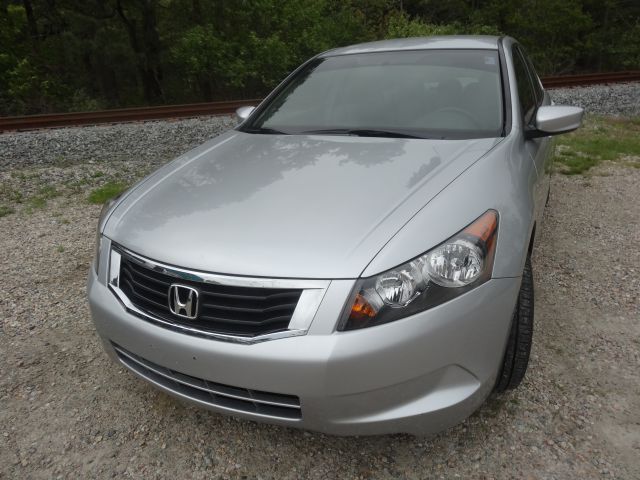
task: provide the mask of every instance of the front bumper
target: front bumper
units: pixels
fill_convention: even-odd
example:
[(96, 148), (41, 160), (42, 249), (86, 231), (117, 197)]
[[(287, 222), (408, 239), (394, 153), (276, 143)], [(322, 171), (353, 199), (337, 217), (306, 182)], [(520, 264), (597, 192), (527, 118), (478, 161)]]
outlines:
[(165, 329), (128, 313), (110, 290), (98, 280), (92, 268), (88, 283), (89, 298), (93, 320), (108, 353), (119, 362), (114, 344), (153, 364), (200, 379), (240, 388), (300, 397), (301, 418), (290, 418), (246, 412), (223, 406), (213, 406), (181, 391), (155, 383), (163, 390), (216, 411), (262, 421), (341, 435), (361, 435), (403, 432), (422, 435), (442, 430), (461, 421), (478, 408), (492, 390), (500, 366), (520, 282), (520, 278), (494, 279), (449, 302), (411, 317), (380, 326), (349, 332), (335, 332), (333, 326), (355, 281), (349, 280), (332, 281), (307, 335), (246, 345), (201, 338)]

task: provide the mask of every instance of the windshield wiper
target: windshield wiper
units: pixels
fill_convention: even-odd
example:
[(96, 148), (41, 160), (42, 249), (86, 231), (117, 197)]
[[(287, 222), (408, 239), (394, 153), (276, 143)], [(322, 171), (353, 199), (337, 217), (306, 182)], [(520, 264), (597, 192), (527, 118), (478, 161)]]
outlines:
[(428, 137), (419, 136), (398, 131), (377, 129), (321, 129), (319, 130), (312, 130), (300, 132), (302, 134), (316, 134), (341, 135), (367, 137), (379, 137), (402, 138), (406, 138), (423, 139)]
[(271, 128), (262, 127), (258, 128), (246, 128), (241, 130), (247, 133), (266, 134), (272, 134), (289, 135), (289, 133), (275, 129)]

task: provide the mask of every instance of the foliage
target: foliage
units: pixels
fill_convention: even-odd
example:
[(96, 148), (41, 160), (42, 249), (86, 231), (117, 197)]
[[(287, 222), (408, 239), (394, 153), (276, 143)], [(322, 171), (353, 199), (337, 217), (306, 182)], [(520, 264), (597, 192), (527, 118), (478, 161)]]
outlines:
[(98, 204), (103, 204), (109, 200), (115, 197), (127, 189), (129, 185), (119, 182), (108, 182), (102, 186), (93, 190), (90, 194), (88, 198), (89, 203)]
[(384, 38), (455, 34), (507, 34), (518, 38), (525, 46), (542, 74), (640, 68), (640, 2), (619, 0), (399, 0), (0, 0), (0, 115), (98, 109), (151, 104), (191, 102), (254, 97), (265, 94), (306, 58), (324, 50), (354, 43)]
[(470, 34), (479, 35), (497, 35), (501, 33), (495, 28), (490, 26), (473, 24), (465, 25), (457, 22), (448, 24), (439, 24), (426, 23), (417, 18), (411, 18), (406, 13), (396, 12), (389, 17), (387, 27), (386, 38), (398, 38), (430, 36)]
[(58, 197), (61, 194), (54, 187), (50, 186), (46, 186), (39, 189), (37, 193), (27, 199), (27, 212), (31, 213), (36, 209), (40, 209), (44, 208), (47, 204), (48, 200)]
[(620, 161), (636, 167), (640, 167), (640, 119), (620, 119), (589, 116), (582, 128), (570, 134), (559, 137), (557, 160), (562, 173), (572, 175), (584, 173), (604, 160), (613, 161)]
[(485, 9), (477, 12), (476, 21), (493, 22), (500, 30), (518, 38), (530, 53), (538, 70), (549, 73), (563, 73), (576, 69), (580, 51), (584, 51), (585, 36), (593, 26), (593, 20), (584, 10), (583, 0), (539, 0), (533, 1), (511, 0), (491, 0)]
[(15, 210), (13, 207), (2, 205), (0, 205), (0, 217), (2, 217), (6, 216), (15, 212)]

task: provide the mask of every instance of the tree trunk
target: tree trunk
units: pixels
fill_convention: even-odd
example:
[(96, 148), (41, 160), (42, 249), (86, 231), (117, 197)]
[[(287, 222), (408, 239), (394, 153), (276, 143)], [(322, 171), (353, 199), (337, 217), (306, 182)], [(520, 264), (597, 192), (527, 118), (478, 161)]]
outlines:
[[(605, 7), (605, 11), (604, 16), (602, 27), (603, 36), (606, 38), (608, 37), (609, 20), (610, 10), (610, 6), (611, 6), (609, 2), (607, 2)], [(605, 49), (604, 44), (599, 45), (599, 50), (598, 54), (597, 61), (596, 71), (601, 72), (603, 64), (604, 56), (604, 51)]]
[(191, 12), (192, 22), (197, 25), (201, 25), (202, 23), (203, 16), (202, 15), (202, 10), (200, 0), (192, 0), (192, 7)]
[(25, 11), (30, 36), (34, 41), (38, 41), (39, 37), (36, 19), (35, 18), (31, 2), (30, 0), (23, 0), (23, 4)]
[(151, 104), (163, 100), (163, 93), (161, 85), (162, 73), (160, 59), (161, 47), (157, 27), (157, 20), (154, 0), (140, 0), (136, 3), (140, 6), (142, 21), (142, 32), (138, 33), (138, 25), (136, 19), (128, 17), (123, 8), (121, 0), (118, 0), (116, 6), (117, 11), (127, 31), (132, 49), (136, 55), (137, 69), (141, 78), (145, 100)]

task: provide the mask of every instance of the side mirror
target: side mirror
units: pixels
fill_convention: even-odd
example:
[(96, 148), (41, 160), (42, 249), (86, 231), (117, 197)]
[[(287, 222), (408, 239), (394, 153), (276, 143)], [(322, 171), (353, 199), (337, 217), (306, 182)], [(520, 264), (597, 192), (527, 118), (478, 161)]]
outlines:
[(526, 132), (527, 138), (535, 138), (566, 133), (575, 130), (581, 126), (584, 109), (578, 107), (553, 105), (551, 106), (542, 106), (538, 108), (535, 119), (535, 128)]
[(239, 107), (236, 111), (236, 115), (238, 119), (242, 122), (244, 122), (251, 114), (255, 109), (255, 107), (253, 106), (241, 106), (243, 107)]

